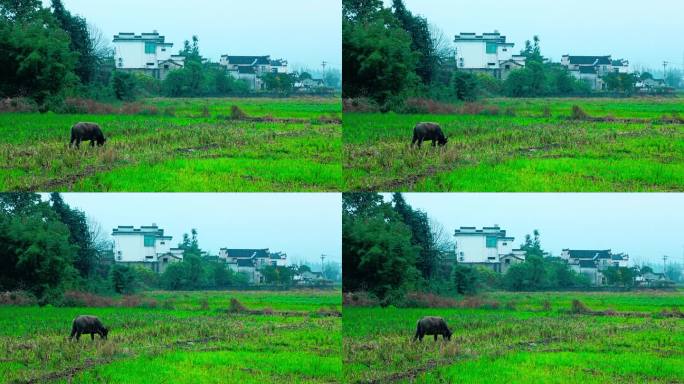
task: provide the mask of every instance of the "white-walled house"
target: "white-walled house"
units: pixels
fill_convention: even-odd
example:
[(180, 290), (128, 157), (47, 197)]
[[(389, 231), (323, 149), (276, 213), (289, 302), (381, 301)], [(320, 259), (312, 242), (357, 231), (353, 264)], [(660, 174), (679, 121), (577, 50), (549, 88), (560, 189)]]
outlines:
[(607, 284), (607, 280), (601, 271), (610, 267), (629, 267), (629, 255), (623, 253), (617, 254), (613, 254), (611, 250), (581, 250), (563, 249), (560, 257), (567, 262), (570, 268), (577, 273), (582, 274), (588, 277), (592, 285), (599, 286)]
[(456, 64), (458, 69), (471, 72), (487, 73), (499, 79), (505, 80), (511, 71), (525, 67), (526, 57), (514, 54), (514, 43), (507, 42), (506, 37), (497, 32), (493, 33), (483, 33), (481, 36), (474, 33), (461, 33), (455, 36), (454, 42), (456, 53)]
[(611, 55), (599, 56), (586, 56), (564, 55), (561, 60), (561, 65), (567, 69), (576, 79), (583, 81), (589, 85), (594, 90), (601, 90), (605, 89), (606, 85), (602, 77), (610, 73), (630, 73), (629, 65), (629, 61), (622, 59), (613, 60)]
[(172, 247), (172, 236), (166, 236), (163, 229), (161, 229), (156, 225), (138, 227), (130, 226), (119, 226), (112, 231), (114, 260), (117, 263), (122, 263), (132, 265), (141, 265), (147, 267), (156, 272), (161, 273), (165, 270), (168, 265), (175, 262), (182, 261), (184, 252), (180, 249)]
[(113, 42), (114, 50), (115, 65), (117, 69), (127, 71), (144, 73), (160, 80), (165, 79), (169, 72), (175, 69), (183, 68), (185, 59), (183, 56), (172, 54), (173, 43), (165, 42), (165, 37), (156, 32), (152, 33), (144, 33), (137, 35), (134, 33), (120, 33), (114, 36)]
[(227, 55), (221, 55), (219, 63), (229, 74), (235, 78), (243, 81), (249, 86), (251, 90), (259, 90), (263, 88), (263, 83), (259, 77), (269, 73), (286, 74), (289, 72), (287, 60), (281, 59), (272, 60), (270, 56), (249, 56)]
[(515, 238), (506, 235), (506, 231), (497, 226), (480, 228), (472, 227), (461, 227), (454, 232), (456, 263), (477, 266), (486, 266), (498, 272), (504, 273), (511, 265), (524, 262), (526, 254), (523, 250), (513, 248)]
[(218, 259), (226, 263), (230, 269), (236, 272), (245, 274), (248, 278), (250, 283), (255, 284), (260, 284), (264, 282), (263, 276), (259, 271), (266, 266), (287, 266), (287, 255), (282, 252), (277, 252), (271, 253), (268, 248), (264, 249), (237, 249), (221, 248), (219, 252)]

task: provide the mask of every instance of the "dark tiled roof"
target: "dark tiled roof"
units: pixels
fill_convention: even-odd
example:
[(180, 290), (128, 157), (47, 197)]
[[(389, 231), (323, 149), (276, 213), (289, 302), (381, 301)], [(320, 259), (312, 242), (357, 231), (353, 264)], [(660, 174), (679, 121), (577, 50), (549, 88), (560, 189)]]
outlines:
[(579, 67), (579, 72), (582, 74), (596, 74), (597, 72), (595, 67), (587, 66), (583, 66)]
[(611, 250), (568, 250), (570, 258), (577, 259), (593, 259), (596, 257), (599, 259), (611, 259)]
[(239, 65), (270, 65), (270, 56), (233, 56), (227, 55), (225, 56), (230, 64)]
[(253, 257), (260, 258), (267, 258), (269, 255), (268, 249), (225, 249), (229, 257), (240, 258), (249, 258)]
[(611, 65), (612, 63), (610, 56), (569, 56), (570, 64), (579, 65)]
[(596, 263), (592, 260), (580, 260), (579, 263), (580, 268), (596, 268)]
[(238, 68), (238, 73), (243, 74), (254, 74), (256, 73), (254, 67), (241, 66), (239, 67)]
[(251, 259), (238, 259), (237, 262), (237, 266), (240, 267), (253, 267), (254, 265)]

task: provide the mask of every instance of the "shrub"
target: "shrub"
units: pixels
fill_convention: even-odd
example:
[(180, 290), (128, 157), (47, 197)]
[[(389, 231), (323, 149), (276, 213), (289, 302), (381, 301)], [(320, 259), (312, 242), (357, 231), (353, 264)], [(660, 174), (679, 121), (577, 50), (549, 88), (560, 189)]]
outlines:
[(174, 107), (169, 106), (169, 107), (164, 108), (163, 114), (166, 116), (173, 117), (175, 117), (176, 113), (176, 111)]
[(67, 307), (109, 307), (114, 306), (114, 300), (109, 297), (92, 294), (92, 293), (76, 291), (68, 291), (64, 293), (61, 305)]
[(236, 120), (242, 120), (247, 118), (248, 117), (246, 113), (239, 107), (235, 105), (231, 106), (231, 119)]
[(204, 298), (200, 299), (200, 309), (205, 311), (210, 309), (208, 300), (205, 296)]
[(466, 101), (473, 101), (477, 99), (478, 89), (479, 89), (477, 76), (471, 73), (458, 71), (453, 74), (453, 84), (455, 95), (459, 100)]
[(141, 113), (142, 109), (142, 105), (138, 103), (127, 103), (121, 108), (121, 112), (122, 114), (131, 115), (136, 115)]
[(343, 305), (355, 306), (364, 307), (370, 307), (379, 305), (379, 299), (374, 295), (366, 291), (360, 291), (356, 292), (348, 292), (344, 294), (343, 299)]
[(402, 109), (400, 112), (414, 114), (453, 114), (457, 112), (457, 108), (453, 105), (423, 98), (411, 98), (406, 100)]
[(589, 115), (580, 107), (576, 105), (573, 105), (572, 109), (571, 118), (573, 120), (585, 120), (589, 118)]
[(572, 301), (571, 309), (571, 313), (578, 314), (586, 314), (591, 312), (591, 310), (579, 300), (576, 300), (576, 299)]
[(228, 312), (231, 313), (243, 313), (248, 311), (246, 307), (240, 303), (237, 299), (233, 298), (231, 298), (229, 307)]
[(37, 298), (28, 292), (24, 291), (10, 291), (6, 292), (0, 292), (0, 305), (30, 306), (38, 304)]
[(0, 112), (23, 112), (21, 113), (30, 112), (38, 112), (38, 106), (35, 101), (27, 98), (6, 98), (1, 100), (0, 101)]
[(143, 108), (142, 109), (139, 114), (143, 115), (154, 116), (159, 115), (159, 111), (157, 107), (155, 106), (147, 106)]
[(63, 107), (56, 112), (64, 113), (85, 114), (112, 114), (116, 112), (114, 106), (104, 103), (100, 103), (90, 99), (72, 98), (67, 98), (64, 102)]
[(428, 308), (453, 308), (458, 306), (456, 299), (441, 296), (431, 293), (412, 292), (406, 295), (403, 306), (407, 307)]
[(371, 113), (380, 112), (380, 107), (378, 103), (374, 100), (369, 98), (363, 97), (356, 98), (347, 98), (343, 100), (343, 112), (350, 112)]
[(127, 295), (123, 297), (123, 298), (120, 302), (120, 306), (123, 307), (137, 307), (141, 306), (143, 302), (139, 296), (131, 295)]

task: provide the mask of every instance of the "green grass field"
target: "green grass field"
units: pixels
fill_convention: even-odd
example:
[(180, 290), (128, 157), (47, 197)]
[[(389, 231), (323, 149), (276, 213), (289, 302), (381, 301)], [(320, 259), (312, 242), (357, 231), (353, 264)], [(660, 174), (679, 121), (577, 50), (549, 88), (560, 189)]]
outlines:
[[(341, 117), (341, 103), (337, 98), (298, 98), (294, 99), (150, 99), (140, 103), (148, 114), (126, 115), (92, 115), (17, 113), (0, 114), (0, 189), (4, 191), (24, 190), (55, 191), (125, 191), (148, 192), (171, 191), (224, 191), (231, 192), (254, 191), (338, 191), (342, 183), (341, 158), (341, 125), (333, 121)], [(101, 148), (90, 148), (84, 142), (80, 150), (68, 148), (71, 125), (81, 121), (100, 123), (109, 141)], [(251, 117), (269, 117), (269, 121), (231, 120), (231, 108), (234, 104)]]
[[(425, 383), (682, 383), (684, 377), (684, 319), (660, 316), (661, 310), (684, 309), (684, 292), (598, 293), (490, 293), (482, 299), (490, 305), (489, 309), (413, 309), (344, 307), (343, 346), (345, 381), (352, 383), (370, 382)], [(417, 320), (425, 315), (443, 316), (454, 333), (450, 342), (426, 337), (422, 343), (412, 341)], [(572, 299), (578, 299), (592, 310), (613, 310), (617, 313), (607, 315), (571, 314), (570, 309)], [(641, 317), (622, 317), (619, 312), (638, 313)], [(491, 306), (494, 301), (499, 307)]]
[[(600, 192), (684, 191), (684, 125), (661, 122), (663, 118), (684, 117), (684, 98), (635, 99), (491, 99), (484, 102), (491, 112), (471, 115), (415, 115), (344, 113), (343, 168), (346, 188), (350, 190), (514, 192), (519, 191), (537, 192), (590, 191)], [(444, 149), (431, 148), (429, 143), (419, 150), (410, 148), (413, 126), (422, 121), (439, 122), (450, 140)], [(573, 105), (579, 105), (589, 116), (607, 118), (613, 121), (570, 120)]]
[[(294, 291), (290, 292), (155, 292), (146, 294), (147, 299), (155, 299), (159, 306), (152, 308), (108, 308), (0, 307), (0, 383), (50, 382), (61, 383), (309, 383), (332, 383), (341, 381), (341, 318), (321, 316), (318, 310), (341, 311), (340, 291)], [(111, 329), (107, 341), (83, 336), (79, 342), (67, 341), (73, 318), (81, 314), (97, 315)], [(261, 314), (236, 314), (227, 312), (231, 298), (235, 298), (250, 310), (267, 309)], [(286, 316), (278, 313), (287, 311), (291, 314)]]

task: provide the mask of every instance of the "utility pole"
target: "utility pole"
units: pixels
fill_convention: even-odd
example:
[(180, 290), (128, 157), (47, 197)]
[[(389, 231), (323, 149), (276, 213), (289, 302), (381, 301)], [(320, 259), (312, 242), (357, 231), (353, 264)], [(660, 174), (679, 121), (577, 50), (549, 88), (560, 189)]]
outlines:
[(666, 272), (666, 261), (668, 258), (668, 256), (667, 255), (663, 255), (663, 274), (667, 273)]
[(321, 64), (323, 71), (324, 75), (325, 73), (325, 71), (328, 64), (328, 62), (324, 60)]
[(669, 62), (668, 61), (664, 61), (663, 64), (664, 71), (663, 72), (663, 80), (667, 79), (666, 78), (667, 72), (667, 67), (669, 64)]
[(323, 254), (320, 256), (321, 260), (321, 273), (323, 276), (324, 270), (324, 260), (326, 257), (327, 256)]

